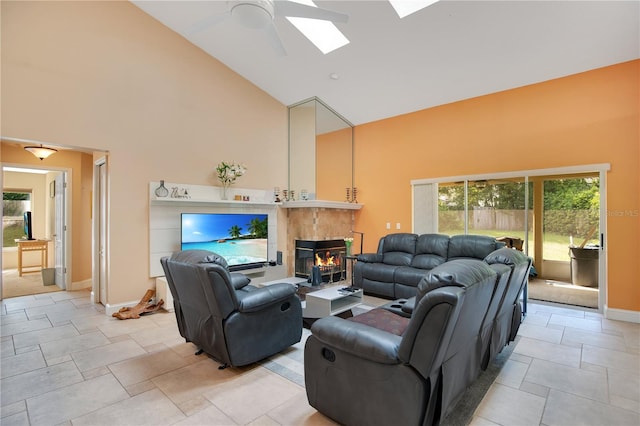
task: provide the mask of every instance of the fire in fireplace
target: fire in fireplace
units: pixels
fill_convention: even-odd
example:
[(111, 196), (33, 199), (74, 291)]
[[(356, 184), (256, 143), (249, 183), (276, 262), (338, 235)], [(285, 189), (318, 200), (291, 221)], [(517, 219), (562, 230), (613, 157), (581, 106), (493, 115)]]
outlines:
[(345, 260), (346, 252), (346, 246), (344, 240), (295, 240), (295, 277), (307, 278), (311, 275), (312, 267), (316, 265), (320, 267), (323, 282), (334, 282), (346, 279), (346, 264)]

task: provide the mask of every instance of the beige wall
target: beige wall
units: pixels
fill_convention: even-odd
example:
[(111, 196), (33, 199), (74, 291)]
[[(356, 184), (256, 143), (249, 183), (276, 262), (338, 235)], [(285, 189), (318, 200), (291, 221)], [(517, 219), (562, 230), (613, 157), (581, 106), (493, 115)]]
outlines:
[[(252, 188), (287, 187), (287, 108), (128, 2), (20, 2), (2, 1), (2, 133), (4, 137), (27, 139), (48, 143), (108, 151), (110, 176), (109, 184), (110, 208), (110, 284), (106, 303), (115, 304), (137, 300), (154, 284), (148, 277), (148, 182), (162, 180), (195, 184), (216, 184), (213, 172), (219, 160), (242, 161), (249, 169), (236, 186)], [(89, 202), (73, 207), (87, 210)], [(80, 182), (81, 191), (87, 191), (86, 182)], [(2, 162), (8, 153), (3, 145)], [(55, 161), (56, 154), (46, 161)]]

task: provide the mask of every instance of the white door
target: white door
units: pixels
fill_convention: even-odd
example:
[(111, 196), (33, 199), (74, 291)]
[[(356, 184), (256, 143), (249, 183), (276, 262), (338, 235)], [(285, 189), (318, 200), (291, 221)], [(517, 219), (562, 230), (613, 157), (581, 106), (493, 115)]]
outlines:
[(97, 165), (98, 171), (96, 174), (98, 182), (97, 183), (98, 194), (96, 194), (98, 227), (97, 237), (98, 279), (98, 293), (100, 298), (99, 302), (104, 304), (107, 300), (107, 262), (106, 258), (107, 244), (107, 173), (106, 163), (102, 162)]
[(66, 271), (65, 254), (66, 232), (67, 228), (66, 223), (65, 207), (66, 179), (66, 173), (60, 173), (55, 179), (55, 233), (53, 234), (54, 240), (54, 255), (55, 277), (55, 284), (60, 288), (64, 290), (68, 287), (66, 280), (67, 276)]

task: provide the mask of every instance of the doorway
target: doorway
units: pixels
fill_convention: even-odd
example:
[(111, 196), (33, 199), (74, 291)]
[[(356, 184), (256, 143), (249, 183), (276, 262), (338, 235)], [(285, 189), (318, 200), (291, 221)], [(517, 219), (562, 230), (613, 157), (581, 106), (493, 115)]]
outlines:
[(67, 289), (67, 265), (65, 260), (66, 244), (66, 183), (67, 170), (3, 166), (3, 262), (2, 299), (7, 298), (59, 291)]
[[(40, 226), (39, 235), (46, 235), (51, 241), (48, 252), (50, 258), (49, 266), (54, 267), (57, 272), (65, 275), (64, 281), (66, 291), (91, 289), (95, 277), (98, 273), (94, 258), (97, 249), (94, 224), (96, 207), (95, 202), (96, 189), (94, 175), (94, 166), (99, 160), (108, 165), (108, 151), (56, 145), (57, 153), (43, 161), (25, 154), (25, 146), (40, 142), (11, 138), (2, 138), (2, 166), (34, 170), (42, 170), (60, 172), (66, 172), (64, 181), (55, 182), (55, 177), (51, 175), (37, 191), (44, 197), (35, 197), (36, 200), (45, 200), (51, 207), (38, 206), (38, 211), (54, 211), (55, 195), (65, 193), (64, 211), (59, 213), (59, 217), (64, 217), (64, 226), (55, 232), (55, 223), (63, 224), (53, 220), (54, 212)], [(62, 234), (67, 238), (64, 248), (56, 259), (53, 238)], [(12, 258), (15, 265), (16, 248), (3, 249), (3, 269), (10, 267), (6, 260)], [(5, 181), (2, 173), (2, 187), (7, 188), (9, 182)], [(41, 282), (43, 278), (38, 274), (30, 274)], [(103, 287), (107, 287), (105, 271), (104, 275)], [(108, 194), (105, 194), (105, 207), (108, 203)], [(4, 281), (0, 280), (0, 295)], [(92, 295), (92, 300), (98, 298)]]
[(542, 176), (533, 178), (537, 204), (542, 207), (536, 209), (537, 216), (542, 218), (535, 225), (535, 239), (543, 243), (535, 249), (536, 275), (530, 282), (529, 295), (531, 299), (597, 309), (599, 298), (599, 261), (600, 249), (600, 180), (598, 172), (581, 174), (554, 176)]

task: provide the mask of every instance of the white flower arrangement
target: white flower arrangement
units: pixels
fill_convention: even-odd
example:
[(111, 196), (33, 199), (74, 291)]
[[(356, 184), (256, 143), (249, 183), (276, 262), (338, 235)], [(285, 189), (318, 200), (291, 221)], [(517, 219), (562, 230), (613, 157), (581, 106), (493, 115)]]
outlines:
[(245, 174), (246, 170), (247, 170), (245, 166), (239, 163), (221, 161), (216, 168), (217, 177), (224, 186), (228, 186), (234, 183), (238, 177), (240, 177)]

